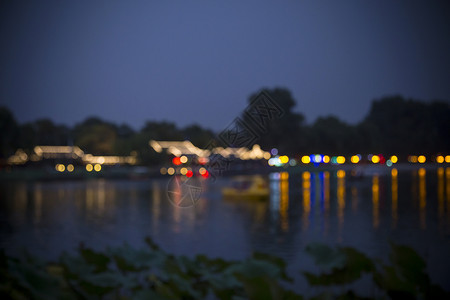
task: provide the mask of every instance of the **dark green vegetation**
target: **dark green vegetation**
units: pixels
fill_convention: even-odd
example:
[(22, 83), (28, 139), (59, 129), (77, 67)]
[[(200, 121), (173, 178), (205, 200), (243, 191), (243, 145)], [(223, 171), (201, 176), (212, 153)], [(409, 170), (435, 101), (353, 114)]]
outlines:
[[(285, 273), (286, 264), (282, 259), (261, 253), (254, 253), (250, 258), (239, 261), (227, 261), (219, 258), (211, 259), (203, 255), (198, 255), (192, 258), (167, 254), (147, 238), (148, 247), (144, 249), (135, 249), (127, 245), (98, 252), (81, 246), (75, 255), (63, 253), (57, 262), (45, 263), (29, 255), (22, 259), (9, 257), (2, 254), (0, 262), (0, 296), (4, 299), (202, 299), (206, 298), (231, 299), (303, 299), (308, 297), (296, 293), (289, 288), (296, 283)], [(392, 299), (449, 299), (450, 294), (439, 287), (431, 284), (428, 276), (425, 271), (426, 265), (420, 256), (411, 248), (392, 244), (388, 265), (377, 259), (372, 259), (352, 248), (340, 248), (334, 249), (322, 244), (312, 244), (305, 249), (320, 268), (321, 273), (302, 272), (310, 286), (319, 288), (320, 292), (310, 299), (363, 299), (351, 288), (363, 276), (371, 278), (377, 298)]]
[[(302, 114), (294, 111), (296, 103), (288, 89), (266, 90), (286, 112), (281, 118), (270, 122), (268, 132), (257, 141), (265, 150), (277, 147), (282, 154), (295, 155), (302, 153), (316, 153), (344, 155), (358, 153), (383, 153), (404, 156), (412, 154), (428, 154), (448, 153), (450, 149), (450, 140), (447, 135), (450, 124), (450, 106), (448, 102), (441, 101), (425, 102), (402, 98), (401, 96), (389, 97), (373, 101), (369, 112), (360, 124), (350, 125), (333, 116), (321, 117), (311, 124), (306, 124)], [(96, 155), (129, 155), (132, 150), (137, 152), (140, 164), (150, 165), (162, 159), (148, 145), (149, 140), (191, 140), (197, 147), (205, 147), (215, 137), (215, 133), (198, 125), (193, 125), (180, 129), (174, 123), (148, 121), (138, 132), (125, 124), (119, 125), (93, 117), (87, 119), (72, 128), (62, 125), (57, 125), (47, 119), (25, 124), (17, 124), (12, 114), (5, 108), (0, 108), (0, 159), (8, 157), (19, 147), (30, 153), (35, 145), (77, 145), (86, 152)], [(249, 104), (254, 97), (250, 96)]]

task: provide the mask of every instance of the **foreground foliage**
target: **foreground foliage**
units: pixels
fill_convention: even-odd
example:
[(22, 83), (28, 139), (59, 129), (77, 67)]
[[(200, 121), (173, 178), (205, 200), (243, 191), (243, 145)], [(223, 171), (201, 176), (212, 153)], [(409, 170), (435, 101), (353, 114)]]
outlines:
[[(228, 261), (218, 258), (212, 259), (200, 254), (193, 258), (168, 254), (147, 238), (148, 249), (135, 249), (126, 244), (116, 248), (110, 248), (103, 252), (99, 252), (80, 246), (75, 256), (64, 252), (56, 263), (47, 263), (29, 255), (20, 259), (7, 256), (2, 252), (0, 260), (0, 298), (5, 299), (202, 299), (206, 298), (219, 299), (300, 299), (307, 298), (290, 290), (288, 286), (295, 284), (285, 271), (286, 263), (280, 258), (261, 253), (254, 253), (249, 259), (238, 261)], [(369, 276), (377, 289), (377, 298), (426, 299), (450, 299), (450, 294), (439, 287), (431, 284), (423, 259), (412, 248), (391, 244), (390, 264), (385, 264), (381, 261), (372, 259), (352, 248), (332, 248), (322, 244), (311, 244), (305, 249), (322, 271), (317, 274), (309, 272), (302, 272), (311, 287), (320, 287), (321, 294), (315, 295), (312, 299), (363, 299), (349, 288), (363, 276)]]

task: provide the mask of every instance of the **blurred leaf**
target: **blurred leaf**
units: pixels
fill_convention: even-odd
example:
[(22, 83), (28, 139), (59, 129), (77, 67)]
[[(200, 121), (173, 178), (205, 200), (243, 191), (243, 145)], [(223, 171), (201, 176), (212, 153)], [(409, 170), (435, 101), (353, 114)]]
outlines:
[(306, 253), (313, 257), (315, 264), (324, 268), (343, 267), (345, 262), (345, 254), (340, 251), (336, 249), (332, 249), (332, 248), (326, 245), (318, 243), (311, 243), (305, 248)]
[(89, 264), (95, 266), (95, 272), (102, 272), (107, 270), (109, 262), (110, 262), (110, 258), (104, 254), (100, 253), (88, 248), (81, 247), (80, 246), (79, 251), (84, 260)]

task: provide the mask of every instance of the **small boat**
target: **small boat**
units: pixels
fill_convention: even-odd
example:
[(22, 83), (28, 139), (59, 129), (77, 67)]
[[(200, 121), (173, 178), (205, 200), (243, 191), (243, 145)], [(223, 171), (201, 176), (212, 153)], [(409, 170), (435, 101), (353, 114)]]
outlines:
[(222, 193), (223, 197), (228, 199), (245, 200), (264, 200), (269, 199), (270, 194), (270, 190), (266, 181), (260, 176), (256, 176), (252, 177), (238, 177), (233, 180), (230, 187), (226, 187), (222, 189)]

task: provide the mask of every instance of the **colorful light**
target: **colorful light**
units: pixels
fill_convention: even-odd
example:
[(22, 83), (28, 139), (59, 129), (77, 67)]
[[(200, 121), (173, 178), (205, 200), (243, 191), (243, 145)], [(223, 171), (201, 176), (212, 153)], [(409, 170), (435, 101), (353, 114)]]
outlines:
[(277, 155), (278, 153), (278, 149), (274, 148), (272, 149), (271, 150), (271, 154), (273, 155)]
[(191, 177), (193, 176), (193, 172), (190, 170), (188, 170), (186, 174), (186, 176), (190, 178)]
[(355, 164), (357, 164), (360, 160), (360, 156), (358, 155), (353, 155), (351, 158), (351, 162)]
[(182, 175), (186, 175), (188, 171), (188, 169), (184, 167), (182, 169), (181, 167), (180, 174)]
[(285, 164), (289, 162), (289, 157), (285, 155), (279, 157), (279, 161), (283, 164)]
[(344, 164), (345, 162), (345, 157), (343, 156), (339, 156), (336, 158), (336, 162), (339, 164)]
[(59, 172), (64, 172), (65, 168), (66, 167), (62, 164), (57, 164), (55, 167), (55, 169)]
[(340, 178), (344, 178), (345, 176), (345, 171), (343, 170), (338, 170), (337, 173), (337, 177)]
[(396, 163), (398, 162), (398, 157), (394, 155), (393, 156), (392, 155), (390, 159), (391, 161), (391, 162), (395, 164)]
[(377, 155), (373, 155), (371, 159), (372, 163), (376, 164), (380, 162), (380, 157)]
[(330, 161), (330, 157), (326, 155), (324, 156), (323, 157), (323, 163), (329, 163)]
[(181, 164), (181, 160), (180, 157), (174, 157), (172, 160), (172, 162), (173, 164), (178, 166), (179, 165)]
[(168, 168), (167, 172), (169, 175), (173, 175), (175, 173), (175, 169), (171, 167), (169, 168)]
[(447, 155), (445, 158), (445, 162), (448, 163), (450, 163), (450, 155)]
[(398, 174), (398, 170), (395, 168), (394, 167), (391, 171), (391, 175), (394, 177), (396, 177)]
[(101, 168), (101, 164), (95, 164), (94, 166), (94, 170), (97, 172), (101, 171), (102, 167)]
[(417, 159), (418, 162), (421, 163), (425, 163), (426, 161), (426, 157), (424, 155), (420, 155)]
[(303, 164), (309, 164), (310, 162), (310, 157), (308, 156), (302, 156), (301, 160)]
[(89, 172), (90, 172), (94, 169), (93, 168), (92, 164), (87, 164), (86, 166), (86, 170)]
[(160, 172), (162, 175), (166, 175), (167, 173), (167, 169), (164, 167), (163, 166), (160, 170)]
[(437, 156), (436, 158), (436, 162), (439, 163), (443, 163), (444, 161), (444, 157), (442, 156)]
[(202, 177), (207, 178), (209, 177), (209, 173), (206, 169), (205, 172), (202, 174), (201, 175)]
[(74, 170), (74, 166), (71, 164), (70, 163), (67, 167), (67, 171), (69, 172), (73, 172)]
[(183, 155), (183, 156), (180, 157), (180, 162), (184, 164), (185, 163), (187, 163), (188, 159), (187, 157)]

